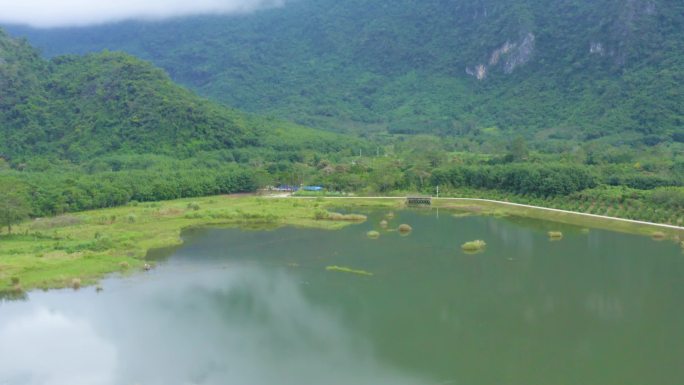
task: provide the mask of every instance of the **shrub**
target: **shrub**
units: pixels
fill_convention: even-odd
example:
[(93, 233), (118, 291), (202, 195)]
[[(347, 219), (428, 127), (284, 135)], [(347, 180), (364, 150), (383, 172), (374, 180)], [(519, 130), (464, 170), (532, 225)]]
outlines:
[(475, 252), (483, 250), (486, 246), (486, 242), (482, 240), (476, 240), (464, 243), (461, 247), (464, 251), (469, 252)]
[(200, 205), (196, 202), (190, 202), (189, 204), (188, 202), (187, 208), (192, 210), (197, 211), (200, 209)]
[(316, 209), (314, 215), (314, 219), (319, 220), (327, 219), (329, 214), (326, 210), (320, 209)]
[(398, 231), (401, 233), (408, 233), (412, 231), (412, 227), (410, 225), (406, 224), (402, 224), (398, 227)]
[(194, 213), (189, 213), (184, 215), (185, 218), (188, 219), (199, 219), (204, 218), (204, 215), (198, 212), (192, 212)]
[(62, 215), (51, 218), (43, 219), (37, 219), (32, 225), (32, 229), (49, 229), (63, 227), (73, 226), (81, 224), (83, 221), (81, 218), (73, 215)]
[(137, 221), (137, 217), (136, 215), (131, 213), (127, 215), (126, 220), (129, 223), (135, 223)]

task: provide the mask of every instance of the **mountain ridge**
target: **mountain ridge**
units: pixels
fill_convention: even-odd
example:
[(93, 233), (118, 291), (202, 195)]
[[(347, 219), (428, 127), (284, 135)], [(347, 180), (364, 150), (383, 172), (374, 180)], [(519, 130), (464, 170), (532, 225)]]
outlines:
[(670, 0), (617, 0), (518, 1), (514, 4), (500, 0), (432, 0), (366, 1), (298, 0), (276, 10), (261, 11), (248, 16), (205, 16), (151, 23), (131, 22), (97, 27), (43, 31), (13, 28), (48, 50), (47, 54), (91, 51), (105, 48), (121, 49), (151, 61), (168, 71), (173, 79), (214, 100), (248, 111), (268, 114), (314, 126), (360, 132), (376, 130), (397, 133), (434, 133), (453, 136), (473, 136), (490, 127), (527, 136), (531, 140), (559, 139), (580, 142), (608, 137), (611, 143), (648, 146), (669, 141), (684, 128), (684, 95), (680, 87), (684, 82), (684, 4)]
[(314, 149), (325, 151), (338, 151), (350, 146), (358, 147), (359, 141), (333, 134), (242, 113), (201, 98), (172, 82), (164, 71), (124, 53), (107, 51), (83, 56), (62, 56), (46, 61), (25, 41), (14, 39), (0, 29), (0, 153), (6, 158), (54, 157), (78, 162), (113, 153), (156, 154), (185, 158), (204, 151), (266, 147), (273, 150)]

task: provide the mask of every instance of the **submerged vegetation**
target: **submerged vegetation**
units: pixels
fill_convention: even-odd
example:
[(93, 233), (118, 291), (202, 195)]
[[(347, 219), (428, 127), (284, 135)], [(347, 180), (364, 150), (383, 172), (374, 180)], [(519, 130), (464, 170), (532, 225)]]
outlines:
[(559, 240), (563, 238), (563, 233), (559, 231), (549, 231), (548, 234), (549, 238), (553, 240)]
[(339, 272), (353, 274), (365, 276), (373, 276), (373, 273), (363, 270), (353, 269), (348, 267), (332, 266), (327, 266), (326, 269), (328, 271)]

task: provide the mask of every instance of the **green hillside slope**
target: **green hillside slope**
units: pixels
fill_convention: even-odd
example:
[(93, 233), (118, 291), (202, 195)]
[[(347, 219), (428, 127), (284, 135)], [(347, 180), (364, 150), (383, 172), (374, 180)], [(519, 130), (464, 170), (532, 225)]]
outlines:
[(521, 133), (534, 140), (586, 141), (607, 137), (609, 142), (650, 145), (683, 140), (684, 122), (684, 3), (671, 0), (628, 0), (509, 1), (497, 0), (379, 0), (365, 1), (301, 0), (289, 2), (285, 7), (244, 16), (192, 18), (153, 23), (134, 22), (97, 27), (42, 31), (14, 28), (43, 48), (48, 55), (70, 52), (87, 52), (104, 48), (121, 49), (150, 60), (168, 70), (172, 78), (211, 98), (245, 110), (267, 113), (313, 125), (365, 131), (374, 129), (402, 133), (428, 132), (449, 135), (476, 136), (489, 127)]
[(25, 41), (13, 39), (0, 29), (0, 203), (14, 202), (11, 207), (3, 206), (0, 223), (9, 229), (12, 222), (30, 215), (39, 216), (121, 205), (133, 201), (148, 201), (252, 191), (265, 185), (303, 183), (304, 176), (315, 172), (320, 162), (336, 162), (374, 147), (359, 139), (247, 114), (208, 101), (173, 83), (162, 70), (126, 54), (106, 52), (81, 56), (62, 56), (46, 61)]
[(12, 39), (0, 30), (0, 146), (0, 154), (7, 158), (29, 159), (41, 156), (66, 159), (78, 162), (113, 153), (142, 154), (157, 154), (183, 158), (191, 157), (203, 151), (224, 150), (249, 147), (267, 148), (271, 151), (313, 149), (326, 152), (357, 148), (360, 142), (356, 140), (276, 121), (254, 117), (212, 103), (173, 83), (164, 72), (147, 63), (122, 53), (107, 52), (79, 57), (73, 56), (59, 57), (46, 62), (25, 42)]

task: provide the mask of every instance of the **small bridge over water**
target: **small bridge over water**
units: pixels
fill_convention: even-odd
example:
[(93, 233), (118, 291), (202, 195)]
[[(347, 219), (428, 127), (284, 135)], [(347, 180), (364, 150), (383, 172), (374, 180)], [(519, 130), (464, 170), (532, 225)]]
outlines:
[(432, 202), (432, 197), (426, 196), (408, 196), (406, 199), (406, 204), (410, 206), (430, 206)]

